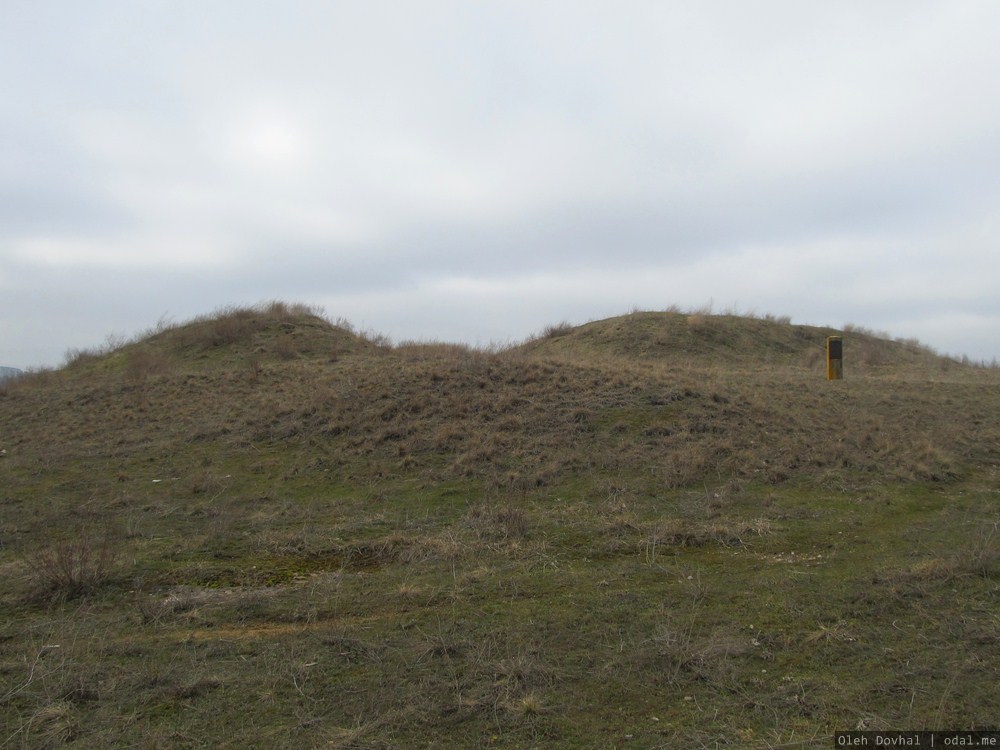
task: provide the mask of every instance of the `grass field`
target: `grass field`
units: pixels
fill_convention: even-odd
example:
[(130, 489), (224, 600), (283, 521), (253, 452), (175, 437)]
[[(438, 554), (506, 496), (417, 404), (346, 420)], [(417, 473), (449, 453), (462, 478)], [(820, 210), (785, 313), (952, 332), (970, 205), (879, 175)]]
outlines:
[(834, 731), (858, 729), (978, 729), (998, 725), (1000, 635), (1000, 370), (956, 363), (912, 342), (889, 341), (859, 329), (845, 332), (845, 380), (825, 381), (825, 330), (765, 319), (673, 311), (553, 327), (521, 345), (490, 352), (437, 342), (396, 344), (326, 321), (305, 307), (277, 304), (229, 310), (92, 351), (71, 353), (67, 366), (0, 383), (0, 749), (48, 747), (599, 748), (828, 748)]

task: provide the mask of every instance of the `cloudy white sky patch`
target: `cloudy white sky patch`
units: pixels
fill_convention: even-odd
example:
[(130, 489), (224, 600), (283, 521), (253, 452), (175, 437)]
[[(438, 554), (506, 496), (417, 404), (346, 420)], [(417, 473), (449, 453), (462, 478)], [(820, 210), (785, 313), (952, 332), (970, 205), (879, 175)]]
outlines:
[(0, 365), (57, 365), (67, 348), (97, 345), (111, 332), (132, 335), (166, 315), (181, 320), (223, 306), (279, 298), (310, 303), (392, 337), (488, 342), (515, 339), (564, 319), (575, 323), (646, 307), (706, 305), (791, 316), (795, 322), (839, 326), (849, 321), (983, 360), (1000, 355), (1000, 218), (1000, 100), (992, 94), (1000, 64), (1000, 5), (988, 0), (805, 3), (794, 0), (679, 2), (384, 0), (329, 2), (98, 0), (11, 0), (0, 9)]

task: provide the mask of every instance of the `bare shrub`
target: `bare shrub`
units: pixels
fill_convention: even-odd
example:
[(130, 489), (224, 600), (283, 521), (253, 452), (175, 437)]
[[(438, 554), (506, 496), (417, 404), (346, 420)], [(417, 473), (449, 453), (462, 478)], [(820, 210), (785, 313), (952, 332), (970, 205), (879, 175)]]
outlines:
[(248, 341), (260, 326), (255, 319), (253, 310), (230, 310), (211, 321), (205, 330), (205, 339), (203, 343), (207, 346), (223, 346)]
[(65, 367), (73, 369), (83, 367), (94, 362), (100, 358), (101, 354), (92, 349), (85, 349), (71, 348), (64, 354)]
[(543, 330), (541, 337), (547, 339), (562, 337), (572, 332), (574, 328), (572, 324), (566, 321), (563, 321), (557, 324), (546, 326)]
[(391, 338), (389, 336), (370, 330), (364, 330), (357, 335), (364, 341), (376, 348), (388, 350), (393, 346)]
[(323, 311), (321, 307), (300, 303), (289, 303), (279, 300), (275, 300), (258, 306), (259, 311), (263, 314), (269, 317), (287, 321), (305, 317), (323, 317)]
[(99, 538), (88, 532), (82, 532), (73, 538), (65, 540), (28, 555), (29, 575), (33, 596), (40, 599), (68, 600), (84, 596), (98, 589), (112, 579), (116, 566), (118, 552), (113, 541), (107, 536)]
[(121, 349), (127, 342), (123, 336), (113, 333), (108, 335), (102, 345), (85, 349), (70, 348), (64, 355), (64, 361), (67, 368), (81, 368), (93, 363), (111, 353)]
[(338, 317), (331, 322), (333, 326), (351, 334), (355, 334), (356, 330), (354, 324), (344, 317)]

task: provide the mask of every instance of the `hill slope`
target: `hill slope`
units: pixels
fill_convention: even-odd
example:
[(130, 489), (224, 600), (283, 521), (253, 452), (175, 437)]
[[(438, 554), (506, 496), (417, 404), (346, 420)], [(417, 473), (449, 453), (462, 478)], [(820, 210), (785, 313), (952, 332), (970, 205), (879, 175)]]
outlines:
[[(14, 688), (0, 692), (0, 734), (13, 746), (211, 745), (368, 747), (461, 746), (830, 746), (832, 731), (853, 728), (982, 727), (1000, 712), (990, 680), (999, 651), (994, 606), (1000, 580), (996, 494), (1000, 457), (1000, 399), (996, 372), (944, 364), (916, 347), (905, 367), (869, 365), (863, 377), (851, 376), (857, 334), (845, 341), (847, 380), (826, 383), (821, 354), (826, 331), (730, 317), (698, 322), (669, 314), (636, 314), (571, 328), (504, 352), (488, 353), (448, 344), (387, 346), (326, 322), (310, 311), (279, 305), (222, 313), (163, 330), (108, 352), (81, 354), (63, 371), (35, 373), (0, 386), (0, 575), (11, 584), (0, 595), (0, 669)], [(875, 343), (900, 360), (907, 345)]]
[[(952, 476), (964, 462), (990, 461), (996, 449), (979, 435), (984, 426), (979, 394), (993, 385), (955, 363), (947, 382), (940, 359), (885, 341), (882, 346), (930, 363), (929, 371), (899, 364), (882, 366), (893, 381), (826, 384), (821, 362), (813, 361), (827, 331), (751, 320), (725, 319), (698, 324), (715, 330), (692, 330), (693, 323), (669, 314), (633, 315), (581, 326), (493, 355), (448, 345), (381, 347), (314, 316), (237, 310), (163, 331), (109, 353), (80, 357), (66, 370), (11, 390), (5, 402), (8, 447), (43, 445), (47, 455), (126, 457), (154, 449), (175, 452), (198, 440), (231, 449), (248, 444), (294, 441), (337, 457), (338, 462), (378, 462), (380, 473), (454, 479), (470, 475), (538, 484), (543, 475), (566, 476), (600, 462), (602, 471), (641, 471), (658, 463), (671, 486), (703, 481), (707, 471), (719, 477), (815, 480), (826, 472), (846, 469), (900, 478)], [(950, 410), (940, 407), (942, 392), (962, 395)], [(846, 343), (849, 370), (856, 336)], [(643, 361), (670, 365), (665, 368), (641, 368)]]

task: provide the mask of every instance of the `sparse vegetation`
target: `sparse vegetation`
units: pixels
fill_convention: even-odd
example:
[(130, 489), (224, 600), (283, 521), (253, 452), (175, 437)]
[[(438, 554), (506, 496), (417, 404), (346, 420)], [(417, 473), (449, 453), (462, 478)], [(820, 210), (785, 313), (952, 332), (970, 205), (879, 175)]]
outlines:
[(543, 330), (542, 337), (544, 339), (560, 338), (559, 337), (572, 333), (573, 327), (569, 322), (564, 321), (558, 324), (548, 326)]
[(31, 551), (26, 555), (29, 590), (36, 599), (72, 600), (94, 592), (112, 579), (118, 554), (117, 545), (107, 536), (100, 538), (86, 530), (78, 530), (69, 538), (54, 542), (45, 547)]
[(132, 341), (116, 340), (57, 370), (27, 374), (0, 386), (0, 608), (0, 747), (412, 747), (827, 748), (833, 731), (857, 728), (984, 728), (1000, 713), (993, 672), (998, 657), (1000, 402), (996, 369), (967, 366), (911, 342), (890, 341), (857, 328), (845, 334), (845, 381), (826, 383), (822, 344), (831, 330), (793, 325), (788, 319), (672, 309), (553, 328), (519, 346), (485, 350), (438, 342), (392, 344), (301, 306), (272, 303), (248, 309), (230, 308), (182, 325), (164, 324)]

